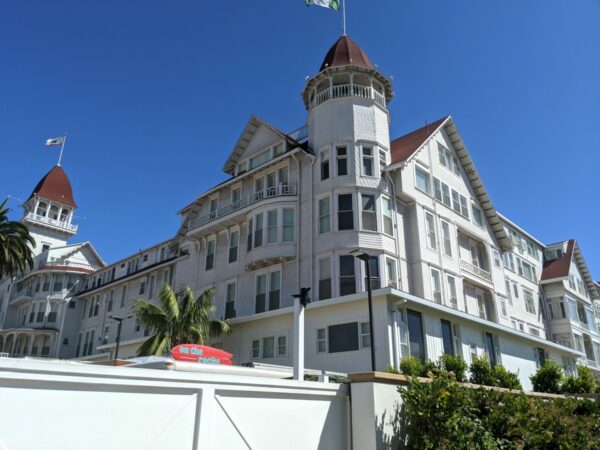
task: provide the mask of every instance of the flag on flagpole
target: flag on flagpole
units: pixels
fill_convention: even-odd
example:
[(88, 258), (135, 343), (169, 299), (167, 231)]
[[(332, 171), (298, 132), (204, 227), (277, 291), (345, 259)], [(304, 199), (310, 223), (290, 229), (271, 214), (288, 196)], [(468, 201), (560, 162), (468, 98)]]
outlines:
[(45, 146), (62, 146), (64, 143), (65, 139), (64, 135), (63, 137), (60, 137), (48, 139), (47, 138)]
[(315, 5), (331, 9), (338, 11), (339, 9), (339, 1), (337, 0), (305, 0), (307, 6)]

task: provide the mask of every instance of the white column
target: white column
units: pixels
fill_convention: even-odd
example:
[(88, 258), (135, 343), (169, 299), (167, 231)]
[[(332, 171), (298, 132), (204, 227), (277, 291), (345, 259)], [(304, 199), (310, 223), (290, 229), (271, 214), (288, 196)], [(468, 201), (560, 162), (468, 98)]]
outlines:
[(293, 335), (293, 378), (296, 380), (304, 380), (304, 319), (305, 310), (304, 306), (300, 304), (300, 298), (294, 298), (294, 312)]

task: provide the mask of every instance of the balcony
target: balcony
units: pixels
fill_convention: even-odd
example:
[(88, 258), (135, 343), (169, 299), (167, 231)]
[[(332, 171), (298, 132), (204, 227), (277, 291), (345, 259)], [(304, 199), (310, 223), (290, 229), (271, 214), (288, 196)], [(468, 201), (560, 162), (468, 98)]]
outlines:
[(269, 187), (244, 197), (237, 201), (228, 204), (191, 221), (189, 229), (192, 230), (227, 216), (244, 208), (266, 199), (287, 196), (295, 196), (297, 192), (296, 185), (294, 184), (287, 184), (277, 186)]
[(91, 271), (96, 271), (100, 269), (100, 267), (96, 266), (89, 265), (89, 264), (66, 260), (64, 261), (49, 261), (41, 262), (39, 268), (50, 267), (62, 267), (60, 268), (67, 267), (80, 268), (87, 269)]
[(315, 107), (333, 98), (352, 97), (357, 97), (371, 99), (385, 108), (386, 104), (385, 96), (370, 86), (354, 84), (345, 84), (341, 85), (335, 85), (318, 93), (314, 98), (311, 104), (311, 107)]
[(36, 214), (32, 212), (28, 212), (25, 217), (25, 219), (36, 223), (40, 223), (46, 225), (71, 233), (77, 233), (78, 225), (73, 224), (66, 222), (64, 222), (54, 219)]
[(461, 270), (464, 270), (490, 283), (492, 282), (492, 277), (491, 273), (487, 271), (464, 260), (460, 260), (460, 266)]

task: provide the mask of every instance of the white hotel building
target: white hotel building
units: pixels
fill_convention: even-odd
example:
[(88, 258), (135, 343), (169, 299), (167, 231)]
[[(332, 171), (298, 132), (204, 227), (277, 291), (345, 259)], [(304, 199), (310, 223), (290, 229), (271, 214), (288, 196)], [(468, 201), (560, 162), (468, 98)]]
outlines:
[[(577, 360), (600, 372), (600, 338), (593, 303), (600, 295), (575, 240), (545, 245), (496, 211), (453, 119), (448, 116), (401, 137), (390, 139), (388, 105), (394, 96), (391, 83), (354, 42), (344, 35), (329, 50), (317, 74), (307, 80), (302, 97), (308, 113), (305, 127), (288, 134), (252, 116), (222, 168), (230, 178), (201, 195), (180, 211), (181, 225), (173, 239), (106, 266), (89, 243), (68, 245), (66, 240), (77, 232), (70, 219), (75, 205), (67, 177), (57, 166), (40, 183), (25, 206), (24, 220), (39, 241), (34, 271), (0, 283), (0, 347), (5, 353), (99, 360), (114, 357), (117, 324), (110, 316), (124, 318), (119, 357), (130, 357), (152, 331), (142, 329), (130, 312), (133, 298), (155, 298), (162, 282), (189, 286), (197, 293), (215, 286), (216, 315), (230, 321), (233, 333), (213, 343), (232, 352), (236, 363), (259, 362), (292, 366), (293, 295), (310, 286), (312, 301), (306, 308), (305, 363), (308, 368), (350, 372), (370, 370), (370, 347), (374, 341), (377, 369), (394, 366), (406, 355), (435, 360), (444, 353), (460, 354), (469, 364), (474, 355), (484, 355), (518, 373), (525, 388), (530, 388), (529, 377), (545, 358), (552, 357), (572, 372)], [(374, 294), (372, 337), (369, 329), (364, 263), (349, 254), (358, 247), (370, 255)], [(60, 180), (47, 179), (57, 170)]]

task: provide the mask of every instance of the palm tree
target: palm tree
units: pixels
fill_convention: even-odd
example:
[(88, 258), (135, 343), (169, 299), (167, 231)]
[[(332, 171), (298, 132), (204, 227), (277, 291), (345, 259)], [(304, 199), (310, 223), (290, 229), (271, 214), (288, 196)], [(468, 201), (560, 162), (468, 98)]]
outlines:
[(0, 204), (0, 279), (6, 275), (13, 277), (19, 272), (25, 272), (27, 268), (33, 268), (33, 252), (32, 250), (35, 246), (35, 241), (26, 226), (18, 222), (8, 220), (8, 214), (11, 210), (6, 205), (8, 199)]
[(142, 344), (137, 352), (138, 356), (162, 355), (175, 346), (186, 343), (204, 344), (208, 338), (215, 337), (230, 333), (230, 327), (227, 322), (210, 318), (215, 310), (213, 303), (214, 289), (205, 290), (197, 299), (189, 286), (179, 294), (180, 300), (169, 284), (165, 283), (159, 295), (159, 305), (140, 299), (136, 300), (133, 305), (133, 309), (140, 324), (153, 330), (155, 334)]

